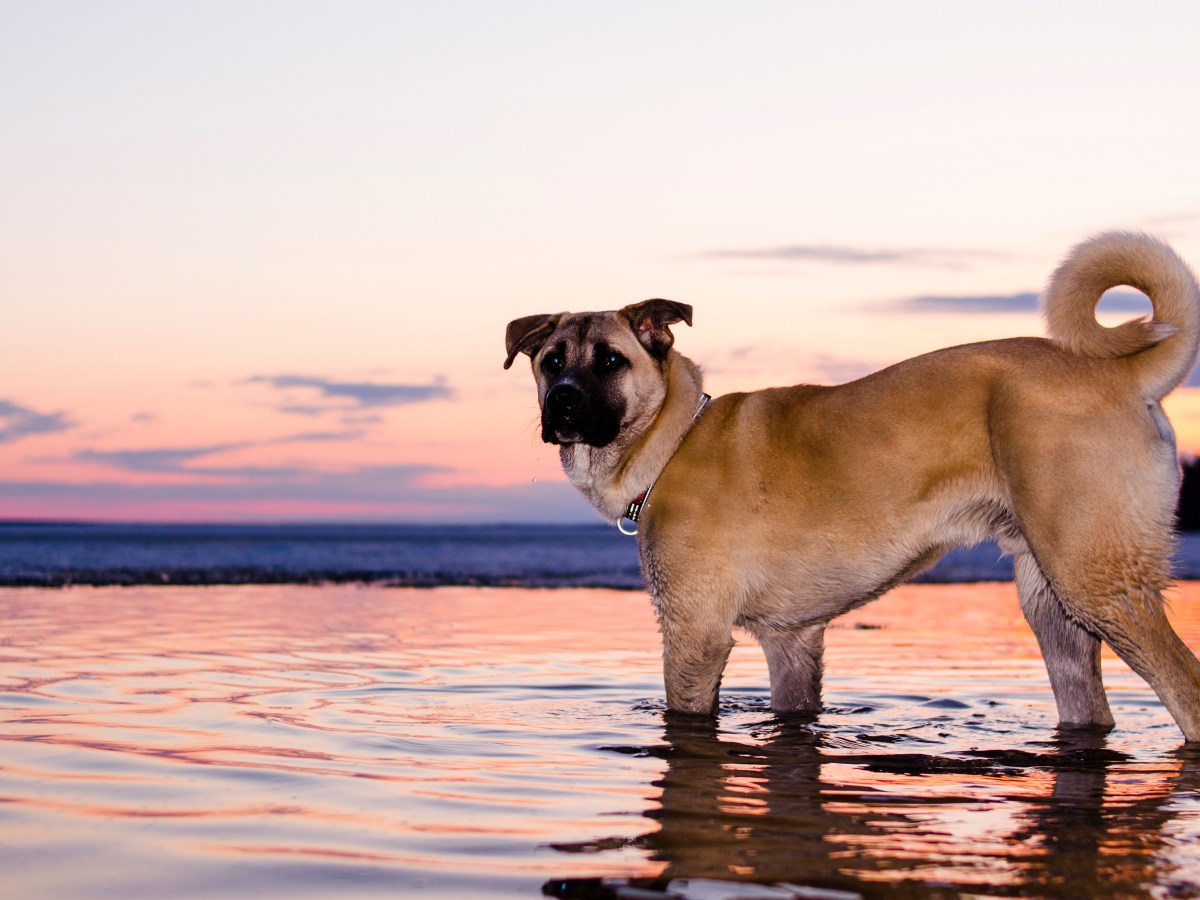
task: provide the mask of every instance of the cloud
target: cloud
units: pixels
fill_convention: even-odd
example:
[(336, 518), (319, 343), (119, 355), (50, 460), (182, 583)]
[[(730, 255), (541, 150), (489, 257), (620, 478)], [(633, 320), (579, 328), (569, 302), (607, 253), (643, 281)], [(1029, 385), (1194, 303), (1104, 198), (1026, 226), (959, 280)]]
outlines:
[(31, 435), (55, 433), (73, 428), (76, 424), (63, 412), (41, 413), (7, 400), (0, 400), (0, 443), (9, 443)]
[[(1037, 313), (1040, 309), (1040, 295), (1035, 292), (1022, 292), (1014, 294), (998, 295), (920, 296), (869, 304), (865, 310), (907, 313), (972, 314), (999, 313)], [(1114, 290), (1105, 293), (1101, 306), (1104, 311), (1113, 313), (1144, 314), (1148, 311), (1149, 303), (1145, 295), (1133, 290)]]
[(1191, 230), (1190, 226), (1194, 226), (1200, 219), (1200, 214), (1193, 212), (1180, 212), (1176, 213), (1157, 215), (1144, 218), (1139, 225), (1154, 232), (1160, 237), (1168, 237), (1177, 238), (1189, 234)]
[[(136, 498), (177, 502), (183, 501), (237, 502), (250, 500), (343, 501), (348, 502), (382, 499), (395, 500), (405, 492), (414, 490), (421, 478), (434, 474), (444, 474), (447, 470), (438, 465), (366, 466), (342, 472), (325, 472), (295, 468), (254, 468), (226, 470), (256, 473), (258, 477), (242, 482), (187, 481), (168, 484), (133, 485), (107, 481), (76, 483), (45, 481), (0, 481), (0, 498), (31, 498), (39, 496), (79, 496), (108, 501)], [(421, 488), (422, 496), (441, 493), (445, 489)]]
[(341, 417), (340, 421), (343, 425), (350, 426), (373, 425), (382, 423), (384, 417), (374, 414), (346, 414)]
[(782, 245), (771, 247), (734, 250), (729, 249), (701, 252), (700, 257), (748, 260), (768, 260), (790, 262), (811, 262), (836, 265), (896, 265), (959, 269), (981, 261), (994, 261), (1008, 258), (1004, 255), (990, 251), (963, 249), (909, 248), (865, 248), (841, 245)]
[(885, 366), (877, 362), (855, 359), (839, 358), (824, 354), (818, 354), (806, 360), (809, 369), (817, 374), (819, 383), (840, 384), (856, 380), (881, 369)]
[(1007, 295), (939, 296), (930, 295), (913, 297), (892, 301), (886, 301), (870, 307), (877, 310), (916, 313), (959, 313), (968, 314), (991, 313), (1036, 313), (1039, 308), (1039, 294), (1034, 291)]
[[(238, 482), (195, 481), (169, 484), (132, 485), (109, 481), (74, 483), (47, 481), (0, 481), (0, 501), (40, 507), (51, 515), (97, 519), (118, 518), (177, 519), (180, 506), (190, 509), (189, 517), (210, 521), (249, 520), (310, 520), (316, 518), (383, 521), (596, 523), (598, 517), (569, 483), (554, 481), (502, 486), (475, 485), (431, 486), (424, 483), (427, 476), (446, 473), (446, 469), (433, 465), (365, 466), (344, 472), (297, 472), (294, 477), (268, 477)], [(265, 513), (246, 512), (247, 507), (265, 509)]]
[(361, 430), (348, 430), (346, 431), (320, 431), (304, 432), (284, 437), (261, 442), (262, 445), (268, 445), (290, 443), (328, 442), (337, 442), (360, 440), (366, 434)]
[(737, 380), (738, 388), (749, 380), (784, 378), (785, 383), (839, 384), (855, 380), (885, 367), (890, 361), (837, 356), (798, 346), (766, 343), (738, 346), (726, 351), (708, 353), (701, 361), (706, 374)]
[(221, 467), (189, 465), (195, 461), (222, 453), (251, 448), (296, 443), (346, 441), (360, 439), (364, 433), (360, 430), (326, 432), (306, 432), (267, 440), (230, 442), (183, 448), (149, 448), (107, 451), (88, 449), (77, 450), (70, 457), (70, 461), (96, 463), (123, 471), (141, 473), (172, 473), (224, 477), (295, 477), (311, 474), (310, 470), (295, 468)]
[(278, 407), (280, 411), (304, 415), (316, 415), (333, 410), (360, 409), (399, 406), (455, 397), (454, 391), (440, 377), (427, 384), (416, 384), (337, 381), (309, 376), (295, 375), (259, 376), (248, 378), (244, 383), (267, 384), (281, 391), (316, 391), (320, 399), (346, 401), (334, 406), (319, 406), (308, 403), (288, 402)]
[(97, 463), (125, 471), (136, 472), (188, 472), (186, 465), (193, 460), (220, 453), (253, 446), (253, 442), (239, 442), (188, 448), (156, 448), (132, 450), (101, 451), (89, 449), (76, 450), (71, 457), (72, 461)]

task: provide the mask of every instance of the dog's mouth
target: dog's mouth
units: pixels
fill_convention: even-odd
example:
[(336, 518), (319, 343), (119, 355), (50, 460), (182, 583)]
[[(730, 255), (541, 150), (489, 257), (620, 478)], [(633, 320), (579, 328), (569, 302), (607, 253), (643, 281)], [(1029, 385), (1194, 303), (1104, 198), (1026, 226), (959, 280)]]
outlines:
[(614, 440), (619, 430), (619, 426), (615, 428), (592, 428), (585, 430), (579, 429), (568, 423), (548, 423), (543, 418), (542, 433), (542, 440), (546, 443), (562, 446), (577, 444), (585, 444), (590, 446), (601, 447), (605, 446)]
[(543, 442), (556, 445), (566, 445), (583, 442), (581, 436), (576, 431), (553, 427), (543, 424), (542, 429), (542, 438)]

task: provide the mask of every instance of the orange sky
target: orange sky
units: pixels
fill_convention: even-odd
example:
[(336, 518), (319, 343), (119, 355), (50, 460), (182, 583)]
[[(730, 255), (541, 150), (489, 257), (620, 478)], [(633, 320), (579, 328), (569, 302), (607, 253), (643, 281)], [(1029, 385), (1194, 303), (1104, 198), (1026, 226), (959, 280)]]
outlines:
[[(937, 346), (1042, 331), (1029, 301), (1063, 252), (1080, 238), (1109, 227), (1151, 229), (1200, 265), (1200, 188), (1193, 172), (1200, 136), (1189, 114), (1200, 66), (1188, 40), (1200, 18), (1192, 3), (1055, 3), (991, 9), (941, 3), (690, 5), (686, 11), (623, 2), (600, 10), (546, 3), (303, 7), (280, 3), (190, 8), (123, 2), (49, 7), (9, 4), (0, 9), (0, 275), (7, 338), (0, 359), (0, 518), (267, 520), (305, 518), (592, 521), (593, 515), (563, 482), (554, 450), (538, 441), (532, 381), (523, 367), (502, 371), (504, 324), (525, 313), (608, 308), (659, 295), (693, 304), (696, 327), (677, 329), (677, 346), (706, 366), (711, 393), (798, 381), (837, 382)], [(1168, 403), (1183, 449), (1200, 452), (1200, 389), (1183, 389)]]

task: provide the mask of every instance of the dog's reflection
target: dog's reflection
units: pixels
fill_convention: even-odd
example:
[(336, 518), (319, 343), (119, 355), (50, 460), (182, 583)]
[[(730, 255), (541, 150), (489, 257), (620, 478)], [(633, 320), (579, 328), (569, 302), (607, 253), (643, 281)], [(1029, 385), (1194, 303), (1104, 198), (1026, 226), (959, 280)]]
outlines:
[(1058, 729), (1053, 753), (1045, 756), (1054, 766), (1050, 792), (1030, 799), (1021, 823), (1008, 840), (1037, 849), (1022, 859), (1025, 883), (1037, 886), (1042, 895), (1067, 897), (1144, 895), (1148, 888), (1157, 885), (1165, 896), (1198, 896), (1200, 881), (1179, 876), (1166, 834), (1170, 822), (1192, 805), (1200, 785), (1200, 749), (1183, 745), (1169, 760), (1154, 760), (1142, 765), (1105, 750), (1106, 736), (1093, 730)]
[[(1045, 752), (999, 751), (945, 757), (875, 751), (870, 739), (863, 739), (864, 753), (806, 722), (780, 719), (764, 723), (760, 744), (722, 736), (714, 720), (670, 716), (664, 730), (665, 745), (645, 749), (667, 761), (657, 808), (645, 813), (660, 825), (633, 842), (665, 867), (645, 886), (659, 886), (674, 878), (714, 878), (770, 883), (784, 881), (856, 891), (867, 896), (936, 882), (939, 891), (970, 892), (987, 887), (989, 894), (1075, 897), (1141, 894), (1149, 884), (1178, 884), (1164, 846), (1163, 828), (1180, 810), (1174, 799), (1200, 789), (1200, 751), (1180, 750), (1174, 759), (1133, 766), (1125, 756), (1108, 749), (1104, 730), (1060, 730)], [(565, 896), (582, 896), (568, 880), (548, 883), (546, 891)], [(583, 893), (595, 897), (594, 880)]]

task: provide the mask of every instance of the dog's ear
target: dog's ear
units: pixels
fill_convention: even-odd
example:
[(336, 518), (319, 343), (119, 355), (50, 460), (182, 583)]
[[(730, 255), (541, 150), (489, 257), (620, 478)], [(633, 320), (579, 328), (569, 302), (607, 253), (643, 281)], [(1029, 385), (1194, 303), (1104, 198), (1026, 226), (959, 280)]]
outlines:
[(510, 367), (518, 353), (524, 352), (533, 357), (557, 326), (558, 322), (563, 314), (558, 314), (542, 314), (523, 317), (510, 322), (506, 329), (506, 343), (507, 357), (504, 366), (505, 370)]
[(625, 316), (638, 339), (650, 354), (657, 359), (664, 359), (673, 344), (674, 338), (668, 326), (682, 321), (691, 327), (692, 322), (692, 306), (664, 299), (652, 299), (624, 307), (620, 312)]

